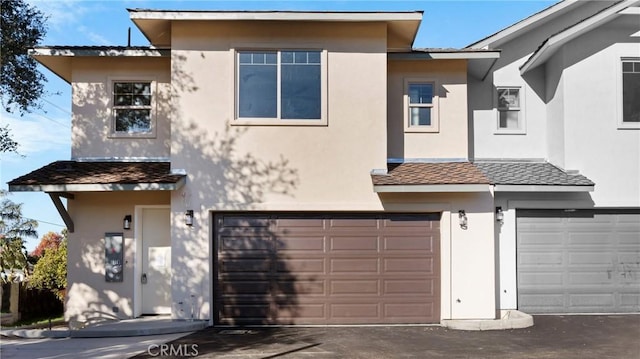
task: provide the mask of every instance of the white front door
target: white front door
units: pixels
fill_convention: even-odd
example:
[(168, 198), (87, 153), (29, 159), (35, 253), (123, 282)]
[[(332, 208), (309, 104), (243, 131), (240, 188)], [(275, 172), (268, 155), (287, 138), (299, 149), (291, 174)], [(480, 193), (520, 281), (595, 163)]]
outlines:
[(140, 279), (142, 288), (142, 314), (171, 314), (171, 271), (170, 210), (167, 208), (146, 208), (142, 210), (142, 274)]

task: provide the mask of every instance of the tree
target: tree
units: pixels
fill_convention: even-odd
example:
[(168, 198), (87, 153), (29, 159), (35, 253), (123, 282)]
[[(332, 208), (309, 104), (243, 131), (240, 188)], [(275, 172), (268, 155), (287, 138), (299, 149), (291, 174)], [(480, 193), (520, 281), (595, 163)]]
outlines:
[(53, 232), (49, 232), (42, 236), (41, 240), (37, 247), (30, 253), (31, 256), (40, 258), (44, 255), (47, 250), (53, 250), (57, 249), (60, 245), (63, 239), (63, 235)]
[(62, 302), (65, 296), (65, 291), (67, 284), (67, 240), (65, 235), (57, 248), (50, 248), (44, 251), (44, 254), (35, 265), (33, 272), (29, 278), (29, 286), (35, 288), (51, 290)]
[(10, 131), (7, 125), (4, 127), (0, 127), (0, 153), (12, 152), (17, 153), (18, 143), (11, 138)]
[(37, 221), (23, 218), (21, 211), (21, 204), (17, 204), (8, 199), (6, 191), (0, 191), (0, 198), (2, 198), (0, 205), (0, 272), (5, 273), (2, 276), (2, 282), (8, 282), (13, 281), (17, 275), (16, 270), (22, 270), (25, 276), (28, 274), (26, 250), (24, 244), (24, 238), (29, 237), (37, 238), (37, 234), (36, 230), (38, 224)]
[(0, 30), (1, 44), (0, 93), (2, 97), (2, 103), (7, 112), (12, 112), (17, 108), (22, 115), (32, 109), (40, 106), (39, 101), (44, 92), (45, 76), (37, 70), (37, 62), (28, 55), (28, 49), (33, 48), (43, 39), (46, 33), (45, 17), (43, 13), (21, 0), (0, 0), (1, 26)]

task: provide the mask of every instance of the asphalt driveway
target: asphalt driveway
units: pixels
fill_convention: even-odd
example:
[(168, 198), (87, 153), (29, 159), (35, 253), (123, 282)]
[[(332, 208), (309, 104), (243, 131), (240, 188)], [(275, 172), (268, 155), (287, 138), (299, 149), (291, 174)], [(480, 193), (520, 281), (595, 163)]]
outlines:
[[(263, 329), (250, 328), (232, 329), (209, 328), (168, 343), (176, 350), (194, 356), (193, 345), (197, 343), (197, 358), (232, 358), (236, 359), (271, 358), (486, 358), (623, 358), (640, 359), (640, 315), (621, 315), (617, 316), (535, 316), (535, 327), (514, 330), (477, 332), (451, 330), (439, 327), (388, 327), (275, 328)], [(165, 357), (157, 349), (155, 352), (142, 354), (134, 358), (152, 358)]]

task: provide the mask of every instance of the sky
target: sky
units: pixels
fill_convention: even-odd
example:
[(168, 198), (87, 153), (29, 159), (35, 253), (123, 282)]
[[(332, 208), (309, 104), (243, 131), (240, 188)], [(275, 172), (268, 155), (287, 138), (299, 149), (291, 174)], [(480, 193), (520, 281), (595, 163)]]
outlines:
[[(355, 0), (332, 1), (312, 0), (252, 1), (238, 0), (216, 1), (163, 1), (133, 0), (128, 1), (110, 0), (95, 1), (85, 0), (26, 0), (47, 16), (48, 32), (41, 45), (123, 46), (127, 44), (127, 31), (131, 28), (131, 45), (144, 46), (150, 44), (129, 19), (127, 8), (198, 10), (293, 10), (356, 11), (403, 11), (424, 10), (423, 20), (413, 47), (446, 47), (461, 48), (492, 34), (555, 3), (555, 0), (537, 1), (505, 0), (438, 0), (403, 1)], [(42, 99), (42, 108), (24, 115), (0, 112), (0, 126), (9, 125), (14, 138), (19, 144), (19, 154), (0, 154), (0, 188), (7, 190), (7, 182), (57, 160), (69, 160), (71, 144), (71, 96), (70, 85), (40, 66), (48, 81), (45, 88), (46, 94)], [(50, 231), (59, 232), (65, 227), (48, 194), (40, 192), (29, 193), (15, 192), (8, 198), (17, 203), (22, 203), (22, 213), (24, 217), (39, 221), (38, 239), (27, 239), (26, 246), (28, 251), (34, 250), (43, 235)]]

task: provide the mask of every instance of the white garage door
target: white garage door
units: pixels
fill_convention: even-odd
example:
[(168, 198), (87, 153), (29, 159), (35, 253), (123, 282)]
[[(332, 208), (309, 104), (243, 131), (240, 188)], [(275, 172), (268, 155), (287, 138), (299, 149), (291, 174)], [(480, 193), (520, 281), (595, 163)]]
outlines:
[(528, 313), (615, 313), (640, 312), (640, 211), (586, 210), (567, 211), (563, 210), (518, 210), (517, 231), (518, 309)]

